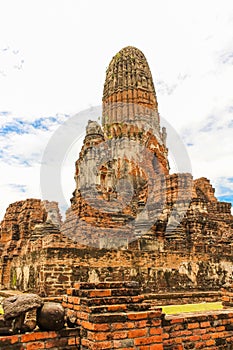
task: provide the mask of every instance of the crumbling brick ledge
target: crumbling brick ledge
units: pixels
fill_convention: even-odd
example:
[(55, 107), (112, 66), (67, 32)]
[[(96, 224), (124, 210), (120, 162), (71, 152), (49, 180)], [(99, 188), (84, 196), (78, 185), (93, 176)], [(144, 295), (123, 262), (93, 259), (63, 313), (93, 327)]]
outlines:
[(162, 322), (163, 332), (163, 349), (166, 350), (200, 349), (222, 350), (224, 349), (229, 350), (233, 349), (233, 309), (226, 310), (218, 310), (199, 313), (190, 313), (175, 315), (167, 315)]

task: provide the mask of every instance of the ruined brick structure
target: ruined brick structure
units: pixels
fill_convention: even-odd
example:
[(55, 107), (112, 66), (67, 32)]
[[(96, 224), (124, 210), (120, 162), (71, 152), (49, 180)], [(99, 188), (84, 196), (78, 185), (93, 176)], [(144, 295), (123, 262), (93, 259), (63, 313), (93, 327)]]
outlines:
[(150, 302), (145, 302), (144, 295), (141, 295), (139, 285), (135, 282), (104, 282), (102, 283), (76, 283), (69, 289), (63, 299), (63, 305), (66, 309), (68, 317), (72, 317), (74, 328), (69, 328), (58, 331), (43, 331), (37, 330), (31, 333), (6, 336), (0, 336), (0, 348), (5, 350), (34, 349), (50, 349), (63, 350), (67, 349), (94, 350), (120, 349), (135, 350), (186, 350), (190, 349), (231, 350), (233, 342), (233, 310), (229, 309), (197, 313), (190, 313), (175, 315), (163, 315), (161, 308), (153, 307)]
[[(0, 228), (0, 244), (1, 254), (0, 267), (2, 288), (13, 288), (35, 292), (48, 296), (62, 294), (77, 281), (88, 282), (121, 281), (138, 281), (143, 292), (148, 293), (162, 293), (186, 292), (186, 301), (190, 301), (196, 296), (199, 300), (216, 299), (216, 294), (223, 284), (232, 283), (232, 251), (233, 220), (230, 204), (218, 201), (214, 194), (214, 190), (209, 181), (203, 177), (194, 181), (190, 173), (169, 174), (168, 153), (166, 142), (166, 130), (161, 128), (156, 95), (150, 70), (144, 54), (136, 48), (126, 47), (114, 56), (107, 70), (103, 96), (102, 126), (94, 121), (89, 121), (86, 130), (86, 134), (76, 167), (75, 178), (76, 185), (65, 222), (61, 223), (57, 203), (31, 199), (11, 204), (7, 210)], [(165, 302), (160, 300), (160, 305)]]

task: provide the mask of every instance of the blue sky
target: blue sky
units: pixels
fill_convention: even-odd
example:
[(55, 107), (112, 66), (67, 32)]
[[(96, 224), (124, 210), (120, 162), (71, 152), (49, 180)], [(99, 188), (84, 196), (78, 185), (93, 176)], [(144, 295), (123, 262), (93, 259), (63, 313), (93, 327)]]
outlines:
[[(100, 105), (101, 101), (106, 68), (113, 55), (123, 47), (129, 45), (136, 46), (144, 52), (150, 66), (154, 80), (161, 116), (175, 128), (186, 145), (192, 165), (193, 176), (197, 178), (203, 176), (209, 178), (216, 189), (216, 195), (222, 200), (233, 201), (233, 147), (232, 143), (233, 125), (233, 6), (232, 0), (212, 1), (163, 0), (127, 1), (119, 0), (114, 8), (107, 1), (47, 0), (0, 1), (0, 164), (1, 168), (0, 185), (1, 196), (0, 217), (2, 217), (8, 204), (20, 199), (40, 197), (40, 173), (41, 161), (47, 144), (56, 130), (73, 115), (92, 106)], [(74, 161), (77, 157), (80, 141), (76, 146), (67, 150), (63, 171), (61, 176), (67, 203), (75, 186), (73, 179), (74, 169)], [(87, 119), (80, 118), (80, 127), (76, 127), (79, 140)]]

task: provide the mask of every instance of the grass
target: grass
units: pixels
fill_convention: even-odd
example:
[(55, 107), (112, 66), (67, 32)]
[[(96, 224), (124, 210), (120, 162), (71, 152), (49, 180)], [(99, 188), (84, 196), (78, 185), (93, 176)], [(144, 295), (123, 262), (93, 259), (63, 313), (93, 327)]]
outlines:
[(175, 314), (189, 312), (199, 312), (204, 311), (219, 310), (223, 308), (223, 307), (221, 302), (211, 302), (209, 303), (190, 304), (180, 305), (172, 305), (162, 306), (162, 309), (165, 314)]
[[(178, 305), (170, 305), (162, 306), (162, 309), (165, 314), (176, 314), (188, 312), (197, 312), (206, 311), (217, 310), (221, 310), (223, 307), (221, 302), (211, 302), (209, 303), (190, 304)], [(3, 314), (3, 310), (1, 304), (0, 305), (0, 315)]]

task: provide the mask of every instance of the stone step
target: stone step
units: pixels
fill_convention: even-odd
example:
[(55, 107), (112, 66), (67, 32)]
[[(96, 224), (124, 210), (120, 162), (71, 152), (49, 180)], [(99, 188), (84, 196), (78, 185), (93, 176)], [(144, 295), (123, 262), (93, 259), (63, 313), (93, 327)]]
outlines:
[(74, 289), (86, 290), (87, 289), (108, 289), (127, 288), (139, 288), (139, 283), (135, 281), (110, 281), (108, 282), (91, 283), (87, 282), (75, 282), (73, 286)]
[[(161, 317), (161, 313), (163, 309), (159, 308), (157, 309), (153, 309), (138, 311), (130, 310), (126, 312), (107, 313), (91, 314), (89, 316), (89, 322), (97, 324), (98, 323), (103, 323), (101, 324), (110, 323), (124, 323), (128, 321), (138, 321), (143, 320), (154, 319), (159, 318), (160, 321)], [(79, 317), (81, 318), (86, 315), (84, 314), (80, 313)]]
[(145, 304), (141, 304), (143, 303), (137, 304), (134, 303), (130, 304), (115, 304), (111, 305), (93, 306), (88, 308), (89, 314), (95, 314), (112, 313), (116, 313), (130, 311), (145, 311), (149, 310), (150, 306), (151, 305)]
[(136, 296), (140, 294), (140, 290), (138, 289), (123, 288), (120, 288), (116, 289), (97, 289), (83, 290), (75, 289), (72, 291), (72, 295), (75, 296), (82, 298), (103, 298), (108, 297), (127, 296)]
[(141, 302), (144, 300), (144, 297), (140, 295), (141, 296), (125, 296), (115, 297), (95, 298), (90, 299), (88, 298), (84, 298), (80, 299), (80, 305), (95, 306), (107, 305), (122, 304), (129, 304)]

